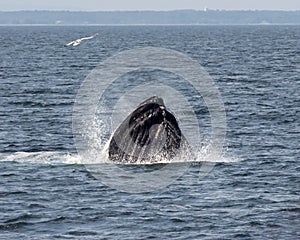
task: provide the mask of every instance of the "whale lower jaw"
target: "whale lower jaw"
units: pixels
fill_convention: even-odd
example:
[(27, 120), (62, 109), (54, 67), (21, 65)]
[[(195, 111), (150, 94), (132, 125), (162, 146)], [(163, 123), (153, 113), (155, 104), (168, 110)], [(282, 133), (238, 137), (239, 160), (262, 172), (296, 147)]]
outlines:
[[(176, 162), (181, 160), (179, 156), (185, 157), (183, 155), (185, 151), (182, 149), (188, 149), (187, 145), (185, 148), (184, 148), (173, 151), (168, 150), (164, 148), (162, 148), (160, 152), (148, 152), (147, 150), (143, 149), (138, 150), (134, 149), (128, 151), (124, 151), (117, 147), (117, 145), (114, 139), (113, 138), (110, 142), (110, 149), (108, 152), (109, 160), (115, 162), (115, 163), (130, 164), (142, 164), (165, 163), (169, 163), (175, 160), (176, 158)], [(114, 148), (113, 154), (112, 152), (111, 148)]]

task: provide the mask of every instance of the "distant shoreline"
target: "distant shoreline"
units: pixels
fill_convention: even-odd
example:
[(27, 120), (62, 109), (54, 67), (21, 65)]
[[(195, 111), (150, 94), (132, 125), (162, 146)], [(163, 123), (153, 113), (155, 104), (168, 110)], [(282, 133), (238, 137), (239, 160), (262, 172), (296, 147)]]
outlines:
[(161, 11), (76, 11), (49, 11), (45, 10), (31, 11), (0, 11), (0, 24), (3, 25), (84, 25), (90, 26), (95, 25), (111, 26), (138, 25), (196, 25), (300, 25), (300, 10), (288, 11), (245, 10), (241, 11), (221, 10), (211, 10), (183, 10)]
[(264, 27), (273, 26), (300, 26), (300, 23), (296, 23), (278, 24), (274, 23), (276, 24), (0, 24), (0, 27), (31, 27), (29, 26), (35, 27), (33, 26), (40, 27), (46, 26), (53, 27), (58, 27), (87, 26), (104, 26), (102, 27), (109, 26), (123, 27), (130, 26), (159, 26), (188, 26), (213, 26), (211, 27), (218, 26), (225, 26), (223, 27), (230, 26), (260, 26)]

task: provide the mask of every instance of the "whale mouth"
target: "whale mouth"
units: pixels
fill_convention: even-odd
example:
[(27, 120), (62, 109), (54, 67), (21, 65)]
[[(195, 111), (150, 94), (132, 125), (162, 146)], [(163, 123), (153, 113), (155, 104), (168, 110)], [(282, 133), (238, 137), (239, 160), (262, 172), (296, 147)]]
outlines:
[(180, 148), (183, 137), (177, 121), (174, 115), (170, 112), (167, 109), (162, 98), (154, 96), (141, 103), (121, 124), (114, 133), (109, 145), (109, 157), (111, 161), (125, 163), (148, 162), (156, 162), (158, 158), (164, 158), (164, 160), (171, 160), (176, 155)]

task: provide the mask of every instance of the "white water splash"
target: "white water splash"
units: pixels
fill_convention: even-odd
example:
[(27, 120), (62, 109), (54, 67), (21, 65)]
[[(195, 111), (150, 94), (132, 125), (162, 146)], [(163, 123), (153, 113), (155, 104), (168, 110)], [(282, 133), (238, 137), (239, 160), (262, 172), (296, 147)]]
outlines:
[[(0, 153), (0, 162), (12, 162), (34, 164), (51, 164), (55, 165), (64, 164), (86, 164), (109, 163), (110, 161), (105, 160), (97, 161), (95, 156), (95, 161), (89, 162), (81, 158), (79, 154), (74, 154), (66, 152), (60, 152), (44, 151), (42, 152), (17, 152), (10, 154), (6, 154)], [(222, 155), (216, 155), (212, 154), (208, 155), (205, 151), (199, 151), (197, 154), (197, 159), (194, 160), (193, 163), (209, 162), (220, 163), (224, 163), (237, 162), (241, 161), (241, 159), (234, 157)], [(159, 163), (170, 163), (169, 161), (167, 162), (160, 161)], [(173, 163), (178, 162), (183, 162), (179, 160), (173, 162)], [(186, 162), (188, 161), (183, 161)]]
[(44, 151), (42, 152), (16, 152), (12, 154), (6, 155), (8, 154), (0, 154), (0, 162), (14, 162), (21, 163), (40, 164), (55, 164), (53, 165), (60, 164), (80, 164), (83, 162), (78, 154), (74, 154), (63, 152), (58, 152)]

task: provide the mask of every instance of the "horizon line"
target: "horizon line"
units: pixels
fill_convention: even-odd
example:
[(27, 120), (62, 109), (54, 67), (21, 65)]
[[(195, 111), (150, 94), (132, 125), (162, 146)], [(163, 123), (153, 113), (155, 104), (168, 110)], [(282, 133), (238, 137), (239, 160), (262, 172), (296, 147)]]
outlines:
[(266, 27), (271, 26), (300, 26), (300, 23), (271, 23), (265, 24), (261, 23), (237, 24), (208, 24), (210, 23), (204, 24), (197, 24), (193, 23), (189, 24), (142, 24), (135, 23), (129, 24), (100, 24), (102, 23), (96, 24), (98, 23), (90, 24), (83, 23), (81, 24), (54, 24), (56, 23), (42, 24), (38, 23), (34, 24), (1, 24), (0, 22), (0, 27), (12, 27), (33, 26), (37, 26), (35, 27), (42, 26), (65, 27), (74, 26), (262, 26)]
[(282, 12), (293, 12), (300, 11), (300, 9), (286, 10), (280, 10), (260, 9), (237, 9), (233, 10), (229, 9), (214, 9), (206, 8), (204, 9), (185, 9), (155, 10), (146, 9), (136, 10), (75, 10), (55, 9), (40, 9), (10, 10), (0, 10), (0, 12), (27, 12), (25, 11), (32, 12), (41, 12), (45, 11), (52, 12), (98, 12), (165, 12), (184, 11), (201, 11), (205, 12), (212, 11), (224, 11), (228, 12), (237, 11), (244, 12), (249, 11), (256, 12), (263, 11)]

